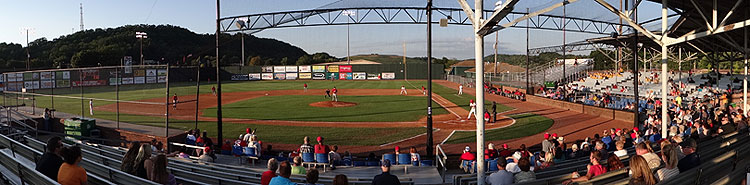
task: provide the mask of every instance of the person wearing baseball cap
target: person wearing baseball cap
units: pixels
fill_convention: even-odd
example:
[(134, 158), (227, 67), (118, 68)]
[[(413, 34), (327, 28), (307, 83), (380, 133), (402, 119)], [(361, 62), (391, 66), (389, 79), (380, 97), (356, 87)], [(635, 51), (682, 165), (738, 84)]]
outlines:
[(550, 152), (553, 148), (554, 147), (552, 143), (549, 138), (550, 138), (550, 134), (549, 133), (545, 133), (544, 135), (544, 139), (541, 143), (542, 147), (542, 151), (545, 152)]
[(316, 140), (317, 140), (318, 144), (317, 143), (314, 147), (314, 153), (319, 154), (327, 154), (330, 152), (330, 148), (329, 146), (324, 144), (324, 139), (322, 136), (318, 136)]
[(700, 157), (696, 151), (697, 147), (697, 144), (695, 140), (691, 138), (687, 137), (680, 145), (682, 147), (682, 151), (686, 156), (681, 159), (678, 163), (678, 167), (680, 172), (684, 172), (695, 167), (700, 165), (701, 163)]
[(510, 150), (508, 145), (503, 143), (502, 148), (499, 152), (500, 159), (501, 158), (505, 158), (509, 157), (512, 153)]
[(382, 173), (374, 177), (372, 183), (374, 185), (400, 185), (400, 182), (397, 176), (390, 174), (390, 170), (391, 162), (389, 159), (383, 159), (381, 162), (381, 167)]
[(473, 171), (473, 168), (476, 157), (473, 153), (470, 152), (471, 149), (467, 144), (464, 149), (463, 153), (460, 158), (461, 162), (461, 164), (460, 168), (464, 170), (465, 173), (469, 173), (469, 172)]
[(213, 150), (209, 147), (211, 146), (207, 146), (205, 147), (204, 148), (203, 153), (200, 157), (199, 155), (199, 161), (206, 162), (214, 162), (214, 158), (211, 156), (210, 155), (212, 151)]

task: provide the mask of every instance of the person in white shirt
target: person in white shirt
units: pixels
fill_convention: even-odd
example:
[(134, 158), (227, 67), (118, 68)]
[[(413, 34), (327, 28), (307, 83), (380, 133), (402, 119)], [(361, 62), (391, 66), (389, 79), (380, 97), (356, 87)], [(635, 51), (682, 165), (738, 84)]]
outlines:
[(400, 95), (408, 95), (407, 90), (406, 92), (405, 86), (402, 85), (401, 88)]
[(623, 157), (628, 156), (627, 152), (624, 148), (625, 141), (621, 140), (616, 142), (616, 149), (618, 150), (613, 153), (618, 157)]
[[(470, 119), (472, 115), (477, 114), (476, 113), (476, 103), (473, 101), (475, 100), (470, 100), (470, 106), (471, 108), (468, 116), (467, 119), (468, 120)], [(475, 115), (475, 119), (476, 117), (476, 115)]]
[(463, 89), (463, 85), (460, 84), (459, 87), (458, 95), (462, 95)]

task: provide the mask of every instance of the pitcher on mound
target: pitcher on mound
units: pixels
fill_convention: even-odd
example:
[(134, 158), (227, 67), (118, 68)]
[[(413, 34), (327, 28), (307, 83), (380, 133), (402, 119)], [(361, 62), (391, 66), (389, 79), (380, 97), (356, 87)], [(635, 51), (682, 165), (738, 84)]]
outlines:
[[(471, 108), (468, 116), (467, 119), (468, 120), (470, 119), (472, 115), (476, 114), (476, 102), (475, 104), (474, 100), (470, 100), (470, 106)], [(476, 118), (476, 115), (475, 116)]]
[(333, 87), (332, 92), (332, 101), (333, 101), (337, 102), (338, 100), (337, 93), (338, 91), (336, 87)]

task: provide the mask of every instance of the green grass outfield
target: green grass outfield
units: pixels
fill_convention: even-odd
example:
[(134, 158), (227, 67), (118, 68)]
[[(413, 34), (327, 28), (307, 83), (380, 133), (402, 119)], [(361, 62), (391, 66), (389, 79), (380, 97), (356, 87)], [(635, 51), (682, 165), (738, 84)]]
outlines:
[[(223, 133), (225, 138), (234, 138), (244, 131), (246, 127), (259, 128), (263, 141), (277, 143), (299, 143), (300, 137), (296, 137), (307, 134), (314, 136), (319, 135), (330, 138), (328, 142), (332, 144), (361, 145), (378, 145), (410, 137), (425, 132), (425, 128), (338, 128), (295, 126), (287, 126), (283, 128), (290, 132), (265, 132), (269, 130), (278, 130), (278, 126), (254, 124), (241, 124), (225, 123)], [(420, 87), (426, 85), (426, 81), (411, 81), (395, 80), (373, 81), (256, 81), (248, 82), (226, 81), (222, 85), (223, 92), (234, 92), (268, 90), (302, 89), (302, 84), (307, 83), (309, 88), (315, 89), (330, 88), (334, 86), (341, 89), (399, 89), (402, 85), (408, 87)], [(164, 83), (163, 84), (125, 85), (120, 87), (120, 100), (128, 100), (133, 101), (137, 100), (164, 97), (165, 93)], [(56, 97), (54, 106), (58, 111), (74, 114), (81, 114), (81, 107), (83, 104), (83, 111), (88, 118), (88, 100), (82, 103), (80, 99), (75, 99)], [(468, 102), (473, 96), (466, 94), (459, 96), (455, 95), (457, 91), (441, 85), (435, 84), (432, 91), (438, 94), (468, 110)], [(120, 114), (120, 121), (129, 123), (162, 127), (164, 126), (164, 118), (126, 114)], [(85, 87), (83, 96), (86, 98), (115, 99), (115, 86), (100, 86), (98, 87)], [(195, 83), (183, 82), (179, 83), (170, 83), (170, 95), (175, 93), (182, 95), (195, 94), (196, 89)], [(177, 120), (171, 119), (170, 128), (185, 130), (193, 128), (195, 122), (186, 120)], [(80, 88), (59, 88), (54, 90), (54, 95), (80, 96)], [(199, 122), (198, 128), (207, 131), (212, 137), (216, 137), (216, 124), (212, 122)], [(116, 114), (112, 112), (96, 111), (93, 117), (110, 120), (116, 120)], [(52, 107), (50, 97), (37, 96), (36, 107)], [(200, 94), (211, 93), (212, 84), (201, 83)], [(94, 101), (95, 106), (111, 104), (115, 101)], [(47, 94), (52, 94), (52, 90), (37, 90), (36, 93)], [(511, 109), (498, 104), (498, 112)], [(16, 99), (8, 98), (8, 105), (14, 104)], [(422, 102), (416, 102), (417, 107), (422, 106)], [(26, 104), (31, 106), (31, 101), (27, 100)], [(434, 104), (436, 115), (438, 105)], [(225, 109), (224, 114), (232, 114)], [(414, 97), (421, 100), (421, 97)], [(1, 96), (0, 101), (4, 101)]]
[[(341, 96), (339, 101), (359, 103), (358, 105), (349, 107), (313, 107), (308, 105), (312, 103), (330, 100), (321, 96), (301, 95), (285, 95), (283, 96), (265, 96), (261, 97), (224, 105), (222, 107), (224, 117), (263, 120), (282, 120), (305, 121), (332, 121), (355, 122), (391, 122), (416, 121), (425, 116), (425, 97), (417, 96), (382, 95), (374, 96)], [(208, 108), (203, 112), (203, 116), (216, 117), (216, 108)], [(437, 107), (433, 109), (433, 114), (437, 115), (449, 113), (441, 107)]]
[[(524, 137), (536, 134), (544, 131), (548, 129), (553, 125), (554, 121), (548, 118), (536, 114), (528, 113), (523, 114), (509, 115), (516, 121), (513, 125), (503, 128), (488, 130), (485, 131), (485, 141), (502, 140)], [(457, 131), (445, 142), (449, 144), (470, 143), (476, 143), (476, 131)]]

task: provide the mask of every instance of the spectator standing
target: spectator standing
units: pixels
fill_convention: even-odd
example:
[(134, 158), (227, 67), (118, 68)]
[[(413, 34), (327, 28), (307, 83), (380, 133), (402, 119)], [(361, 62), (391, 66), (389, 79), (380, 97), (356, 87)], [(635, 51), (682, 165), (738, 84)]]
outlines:
[(135, 175), (135, 168), (134, 170), (135, 164), (135, 159), (140, 149), (141, 145), (140, 143), (132, 143), (131, 146), (124, 156), (122, 160), (121, 167), (121, 171), (125, 172), (132, 175)]
[(330, 150), (329, 146), (324, 144), (324, 139), (322, 136), (318, 136), (317, 139), (318, 145), (317, 143), (314, 147), (314, 152), (317, 154), (328, 154), (328, 153)]
[(51, 179), (57, 180), (57, 178), (59, 167), (64, 163), (61, 153), (63, 146), (60, 137), (55, 136), (51, 138), (47, 141), (46, 147), (46, 151), (41, 157), (41, 158), (36, 165), (36, 170), (43, 174)]
[(289, 179), (291, 175), (291, 166), (289, 162), (285, 161), (279, 164), (279, 176), (273, 177), (269, 183), (269, 185), (298, 185)]
[(385, 158), (382, 162), (381, 167), (382, 173), (378, 175), (377, 175), (373, 178), (372, 185), (399, 185), (401, 184), (398, 178), (394, 175), (390, 174), (390, 168), (391, 164), (390, 160), (386, 159)]
[(303, 185), (317, 185), (316, 183), (318, 182), (319, 178), (319, 171), (316, 169), (309, 169), (311, 170), (307, 170), (306, 175), (306, 183)]
[(293, 174), (305, 174), (306, 172), (305, 168), (302, 165), (302, 158), (299, 156), (293, 158), (293, 164), (291, 172)]
[(544, 136), (544, 140), (541, 142), (542, 146), (542, 152), (552, 152), (553, 147), (554, 147), (552, 143), (549, 139), (550, 138), (550, 134), (549, 133), (545, 133)]
[(347, 176), (342, 174), (339, 174), (335, 176), (333, 181), (333, 185), (348, 185), (348, 180)]
[(686, 156), (680, 160), (679, 161), (677, 166), (678, 166), (680, 172), (684, 172), (693, 168), (699, 165), (700, 165), (701, 161), (700, 162), (700, 157), (696, 151), (697, 144), (696, 143), (692, 138), (688, 138), (683, 141), (680, 145), (682, 147), (682, 151)]
[(628, 184), (633, 185), (653, 185), (657, 183), (654, 177), (650, 167), (648, 163), (644, 157), (637, 155), (631, 156), (630, 167), (632, 174)]
[(313, 153), (313, 147), (310, 143), (309, 145), (309, 137), (305, 136), (303, 140), (303, 144), (300, 146), (299, 151), (301, 153)]
[(82, 159), (81, 153), (81, 149), (77, 146), (68, 147), (61, 149), (61, 153), (64, 159), (64, 162), (59, 168), (56, 181), (62, 185), (87, 185), (87, 174), (84, 168), (80, 167), (79, 164)]
[(272, 158), (268, 160), (268, 164), (267, 165), (268, 171), (263, 172), (261, 176), (261, 185), (269, 185), (270, 182), (272, 178), (276, 177), (276, 172), (279, 166), (278, 167), (278, 163), (275, 158)]
[(520, 183), (525, 182), (532, 181), (536, 179), (535, 173), (534, 172), (530, 170), (530, 162), (528, 158), (522, 158), (518, 160), (518, 167), (522, 170), (514, 175), (515, 183)]
[(486, 177), (486, 183), (492, 185), (509, 185), (513, 184), (514, 180), (514, 175), (511, 173), (505, 170), (505, 165), (506, 167), (507, 163), (505, 160), (498, 160), (497, 164), (498, 170), (498, 171), (493, 173)]
[(666, 145), (661, 149), (662, 153), (661, 157), (662, 159), (665, 163), (665, 167), (660, 169), (656, 171), (656, 180), (661, 181), (667, 180), (679, 174), (680, 172), (678, 168), (677, 169), (678, 159), (676, 148), (675, 149), (674, 145), (669, 144), (670, 145)]
[(50, 121), (51, 117), (50, 115), (50, 111), (47, 107), (46, 109), (45, 107), (43, 115), (44, 123), (44, 127), (43, 129), (47, 131), (52, 131), (51, 127), (50, 126)]
[(496, 103), (494, 100), (492, 103), (492, 108), (491, 106), (492, 112), (492, 123), (495, 123), (497, 119), (497, 111), (496, 107), (497, 109)]

